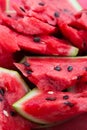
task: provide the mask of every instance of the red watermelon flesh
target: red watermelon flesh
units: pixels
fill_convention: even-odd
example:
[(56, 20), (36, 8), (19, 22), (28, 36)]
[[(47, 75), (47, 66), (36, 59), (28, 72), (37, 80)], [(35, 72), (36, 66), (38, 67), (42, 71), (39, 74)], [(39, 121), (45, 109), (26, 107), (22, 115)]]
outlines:
[(6, 0), (0, 0), (0, 9), (3, 11), (5, 11), (6, 7)]
[(23, 130), (27, 129), (25, 130), (30, 130), (31, 124), (26, 120), (20, 116), (13, 110), (12, 105), (13, 103), (24, 96), (28, 91), (27, 85), (25, 84), (18, 73), (14, 71), (9, 70), (2, 68), (0, 68), (0, 128), (1, 128), (0, 130)]
[(74, 5), (76, 4), (71, 4), (73, 3), (67, 0), (66, 1), (62, 0), (61, 1), (53, 0), (50, 2), (50, 0), (44, 0), (42, 1), (38, 0), (32, 1), (26, 0), (22, 0), (23, 3), (27, 14), (30, 16), (32, 16), (37, 18), (52, 25), (56, 25), (56, 18), (60, 16), (58, 15), (62, 15), (60, 14), (64, 15), (64, 16), (66, 20), (67, 16), (69, 16), (68, 19), (69, 20), (73, 18), (72, 13), (76, 12), (77, 11), (82, 9), (82, 8), (79, 4), (78, 2), (76, 8)]
[(4, 50), (4, 47), (6, 51), (7, 49), (7, 51), (12, 53), (17, 51), (21, 49), (18, 47), (17, 41), (14, 34), (12, 33), (13, 31), (7, 27), (3, 25), (0, 25), (0, 46), (2, 46)]
[(14, 104), (13, 105), (13, 106), (20, 114), (26, 118), (35, 122), (44, 124), (48, 124), (60, 121), (60, 122), (66, 119), (68, 119), (77, 115), (83, 112), (86, 112), (87, 110), (87, 91), (84, 96), (84, 93), (82, 93), (76, 94), (60, 92), (52, 92), (54, 91), (45, 92), (39, 91), (41, 90), (34, 89), (21, 99)]
[(75, 27), (76, 28), (80, 29), (87, 30), (87, 21), (86, 23), (87, 15), (87, 10), (82, 10), (84, 11), (78, 12), (79, 13), (75, 14), (75, 18), (77, 19), (71, 21), (70, 25)]
[[(48, 128), (44, 128), (41, 130), (73, 130), (77, 129), (78, 130), (82, 130), (84, 127), (84, 130), (87, 130), (87, 113), (83, 113), (85, 114), (82, 114), (74, 118), (70, 119), (70, 120), (65, 122), (65, 123), (52, 127)], [(40, 130), (39, 128), (38, 130)]]
[(12, 54), (7, 52), (5, 49), (3, 53), (2, 51), (0, 54), (0, 67), (2, 67), (10, 69), (14, 69), (14, 67), (13, 63), (15, 62)]
[[(44, 90), (45, 91), (51, 90), (58, 91), (64, 90), (66, 88), (74, 86), (78, 81), (80, 81), (79, 77), (81, 76), (84, 77), (84, 75), (87, 75), (86, 69), (87, 65), (87, 57), (67, 58), (59, 57), (61, 58), (55, 57), (27, 57), (21, 62), (23, 63), (15, 63), (16, 66), (23, 74), (24, 75), (40, 89)], [(26, 65), (27, 64), (29, 65)]]
[(82, 1), (84, 0), (77, 0), (84, 9), (87, 9), (87, 0)]
[(7, 26), (11, 27), (18, 32), (22, 33), (23, 34), (31, 35), (42, 34), (47, 34), (54, 33), (56, 30), (56, 28), (48, 24), (41, 21), (40, 20), (33, 17), (26, 17), (28, 16), (20, 17), (10, 17), (10, 18), (4, 15), (2, 15), (1, 18), (3, 22), (3, 24), (7, 25)]
[(78, 49), (70, 45), (69, 44), (66, 40), (61, 40), (52, 36), (45, 36), (47, 35), (43, 36), (28, 36), (18, 35), (17, 38), (17, 40), (19, 47), (25, 50), (40, 54), (51, 55), (67, 56), (76, 56), (78, 52)]
[(85, 51), (87, 50), (87, 46), (86, 48), (87, 44), (86, 46), (87, 42), (87, 37), (86, 39), (87, 35), (87, 31), (83, 30), (78, 30), (66, 24), (61, 22), (61, 21), (58, 20), (58, 26), (59, 26), (62, 33), (71, 43), (80, 49), (80, 50)]

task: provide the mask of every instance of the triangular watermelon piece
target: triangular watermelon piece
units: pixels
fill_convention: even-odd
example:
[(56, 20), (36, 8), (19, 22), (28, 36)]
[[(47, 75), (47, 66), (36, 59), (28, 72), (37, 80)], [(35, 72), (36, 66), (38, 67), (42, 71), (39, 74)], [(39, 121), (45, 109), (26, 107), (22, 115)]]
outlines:
[(48, 91), (49, 92), (43, 92), (37, 89), (34, 89), (21, 99), (15, 103), (14, 102), (13, 106), (20, 114), (26, 118), (35, 122), (43, 124), (47, 124), (54, 123), (59, 121), (60, 122), (75, 116), (84, 112), (87, 112), (87, 91), (84, 96), (84, 93), (75, 94), (69, 93)]
[(32, 82), (40, 89), (44, 90), (45, 91), (52, 90), (56, 91), (60, 91), (73, 86), (78, 82), (80, 82), (80, 78), (82, 75), (83, 79), (86, 74), (87, 76), (87, 57), (67, 58), (59, 57), (27, 57), (21, 62), (23, 63), (15, 63), (16, 67)]

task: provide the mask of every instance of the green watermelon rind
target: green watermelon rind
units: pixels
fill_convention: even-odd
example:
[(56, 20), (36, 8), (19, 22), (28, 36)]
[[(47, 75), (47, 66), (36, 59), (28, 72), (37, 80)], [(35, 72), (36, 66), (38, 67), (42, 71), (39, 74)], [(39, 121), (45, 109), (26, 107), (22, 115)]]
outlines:
[(0, 67), (0, 72), (1, 74), (4, 73), (16, 78), (17, 78), (17, 81), (21, 84), (25, 91), (26, 92), (30, 91), (30, 90), (28, 86), (25, 82), (17, 71), (5, 69), (5, 68)]
[(79, 3), (79, 2), (76, 1), (78, 0), (68, 0), (68, 1), (77, 11), (81, 11), (83, 9)]
[(23, 111), (22, 107), (22, 103), (23, 103), (27, 100), (31, 99), (36, 96), (40, 94), (41, 93), (40, 90), (39, 90), (35, 88), (36, 89), (34, 89), (30, 92), (27, 94), (22, 98), (15, 103), (13, 104), (13, 108), (21, 115), (27, 119), (34, 122), (41, 124), (49, 124), (51, 123), (40, 119), (38, 119), (36, 118), (31, 115), (30, 115)]
[(69, 52), (67, 56), (69, 56), (74, 57), (72, 56), (77, 56), (77, 55), (79, 51), (79, 49), (75, 47), (72, 47)]

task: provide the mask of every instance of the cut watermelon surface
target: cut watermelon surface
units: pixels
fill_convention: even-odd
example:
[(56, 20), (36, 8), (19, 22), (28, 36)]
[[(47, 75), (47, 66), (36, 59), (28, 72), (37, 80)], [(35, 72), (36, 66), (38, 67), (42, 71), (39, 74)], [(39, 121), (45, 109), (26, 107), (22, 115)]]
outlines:
[(65, 119), (70, 118), (74, 116), (79, 114), (80, 113), (87, 111), (87, 96), (86, 92), (85, 94), (83, 93), (75, 95), (74, 94), (66, 93), (65, 94), (61, 92), (57, 93), (52, 91), (47, 92), (42, 92), (38, 90), (35, 89), (33, 90), (20, 100), (14, 104), (13, 105), (14, 108), (21, 114), (28, 119), (39, 123), (46, 124), (52, 123), (60, 121), (60, 122)]
[[(28, 130), (42, 128), (45, 130), (83, 130), (81, 129), (87, 130), (87, 95), (87, 38), (87, 20), (86, 1), (76, 0), (41, 0), (0, 0), (0, 67), (5, 67), (0, 69), (0, 118), (0, 130)], [(14, 69), (21, 72), (21, 74), (27, 83), (31, 88), (35, 88), (28, 93), (27, 85), (21, 79), (21, 78), (17, 72), (5, 69), (4, 68)], [(19, 61), (23, 58), (22, 62)], [(24, 56), (28, 56), (25, 59)]]
[[(82, 76), (83, 78), (86, 73), (87, 73), (86, 69), (87, 65), (87, 57), (80, 58), (82, 57), (74, 58), (67, 58), (47, 57), (49, 58), (43, 57), (28, 57), (23, 60), (25, 61), (21, 61), (23, 62), (19, 64), (17, 63), (15, 64), (18, 69), (32, 82), (38, 87), (43, 90), (46, 91), (50, 90), (59, 91), (63, 90), (67, 88), (75, 85), (78, 81), (80, 82), (79, 78), (78, 77)], [(25, 64), (26, 62), (28, 65), (28, 66)]]
[[(22, 97), (28, 92), (28, 88), (26, 84), (25, 84), (20, 76), (17, 72), (0, 68), (0, 130), (10, 130), (10, 129), (14, 130), (18, 129), (16, 130), (29, 130), (31, 126), (28, 121), (24, 119), (15, 112), (12, 107), (12, 104), (16, 101)], [(20, 119), (20, 123), (19, 121)]]

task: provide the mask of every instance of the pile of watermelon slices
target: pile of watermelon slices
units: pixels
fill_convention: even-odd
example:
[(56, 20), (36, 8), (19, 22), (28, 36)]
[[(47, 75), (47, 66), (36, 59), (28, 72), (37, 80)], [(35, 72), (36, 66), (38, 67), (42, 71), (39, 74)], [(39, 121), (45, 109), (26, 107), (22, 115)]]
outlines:
[(87, 55), (87, 8), (87, 1), (77, 0), (20, 0), (0, 0), (0, 130), (50, 130), (87, 130)]

